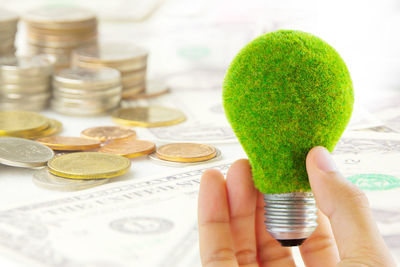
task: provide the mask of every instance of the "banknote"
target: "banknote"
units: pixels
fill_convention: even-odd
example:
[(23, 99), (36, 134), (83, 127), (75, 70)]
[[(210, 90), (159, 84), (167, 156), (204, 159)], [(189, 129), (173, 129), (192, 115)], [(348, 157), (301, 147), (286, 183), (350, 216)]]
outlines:
[[(0, 212), (0, 249), (4, 255), (8, 254), (15, 257), (23, 266), (63, 266), (102, 267), (147, 266), (184, 266), (185, 262), (199, 261), (197, 244), (196, 211), (196, 198), (201, 175), (205, 167), (198, 169), (191, 169), (181, 172), (154, 178), (108, 184), (103, 187), (79, 193), (72, 193), (67, 196), (14, 207)], [(212, 167), (226, 172), (230, 164), (224, 163)]]
[(358, 131), (356, 132), (347, 132), (339, 141), (333, 153), (333, 156), (339, 169), (347, 179), (359, 186), (366, 193), (370, 203), (374, 217), (377, 222), (380, 231), (399, 264), (400, 262), (400, 203), (399, 199), (400, 189), (400, 150), (400, 134), (395, 133), (369, 132)]
[(159, 142), (183, 142), (220, 143), (234, 143), (238, 142), (234, 133), (225, 116), (222, 104), (222, 94), (221, 90), (210, 90), (201, 92), (195, 91), (174, 93), (165, 95), (156, 99), (133, 103), (127, 103), (125, 106), (147, 104), (169, 106), (176, 108), (184, 112), (187, 117), (186, 121), (177, 125), (168, 127), (148, 128), (149, 139)]
[(346, 130), (354, 130), (371, 128), (378, 127), (383, 125), (383, 122), (381, 121), (374, 115), (366, 109), (361, 105), (356, 103), (353, 108), (353, 111), (351, 119), (348, 126)]
[[(0, 211), (0, 251), (5, 255), (14, 256), (21, 265), (16, 266), (65, 266), (101, 267), (150, 266), (200, 266), (198, 246), (198, 233), (196, 223), (196, 199), (202, 172), (211, 167), (219, 170), (226, 174), (231, 162), (223, 162), (216, 165), (209, 165), (198, 168), (186, 168), (178, 172), (151, 178), (114, 183), (82, 192), (72, 193), (64, 197), (59, 197), (18, 206)], [(400, 191), (400, 187), (387, 190), (366, 191), (380, 230), (395, 256), (400, 259), (399, 243), (400, 227), (400, 205), (396, 200)], [(381, 151), (371, 150), (367, 147), (361, 150), (367, 152), (374, 151), (378, 157), (387, 153), (385, 149)], [(335, 157), (346, 154), (337, 150)], [(376, 168), (375, 173), (384, 171)], [(362, 170), (359, 166), (355, 174)], [(388, 168), (397, 163), (393, 161)], [(339, 168), (345, 166), (339, 162)], [(297, 255), (296, 262), (301, 260)]]

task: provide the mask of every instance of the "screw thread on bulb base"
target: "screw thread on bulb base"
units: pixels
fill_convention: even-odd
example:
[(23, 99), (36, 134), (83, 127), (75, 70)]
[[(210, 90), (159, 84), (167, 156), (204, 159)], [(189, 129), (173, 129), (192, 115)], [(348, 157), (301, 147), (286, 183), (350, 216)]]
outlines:
[(265, 225), (267, 230), (276, 240), (280, 242), (282, 246), (299, 246), (310, 236), (317, 226), (317, 210), (314, 198), (312, 192), (291, 192), (293, 193), (271, 194), (265, 194), (263, 195), (265, 203)]

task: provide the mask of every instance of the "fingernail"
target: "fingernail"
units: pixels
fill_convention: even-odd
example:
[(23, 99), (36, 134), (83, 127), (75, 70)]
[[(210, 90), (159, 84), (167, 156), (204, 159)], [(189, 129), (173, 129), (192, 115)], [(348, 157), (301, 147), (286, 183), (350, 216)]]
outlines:
[(326, 148), (320, 148), (322, 149), (318, 149), (316, 154), (315, 154), (314, 158), (316, 162), (317, 167), (321, 170), (325, 172), (327, 172), (336, 171), (337, 169), (336, 165), (332, 157), (329, 152)]

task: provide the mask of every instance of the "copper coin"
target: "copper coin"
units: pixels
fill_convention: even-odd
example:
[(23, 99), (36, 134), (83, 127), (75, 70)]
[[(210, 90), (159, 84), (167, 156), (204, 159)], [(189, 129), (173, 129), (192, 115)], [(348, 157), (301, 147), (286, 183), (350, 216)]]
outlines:
[(153, 142), (142, 140), (125, 139), (121, 139), (105, 145), (99, 149), (99, 152), (109, 153), (116, 154), (129, 158), (133, 158), (138, 157), (149, 154), (155, 151), (155, 145)]
[(156, 154), (157, 157), (164, 160), (176, 162), (198, 162), (207, 160), (211, 159), (215, 157), (217, 152), (213, 146), (203, 144), (191, 143), (173, 143), (171, 144), (163, 145), (157, 149)]
[(125, 127), (113, 126), (104, 126), (100, 127), (97, 127), (89, 128), (81, 132), (81, 136), (85, 138), (94, 139), (102, 142), (121, 139), (130, 138), (134, 139), (136, 136), (136, 132), (133, 130)]
[(70, 151), (76, 151), (89, 150), (99, 148), (101, 143), (99, 141), (76, 137), (54, 136), (50, 136), (48, 137), (44, 137), (36, 140), (36, 141), (45, 145), (53, 149), (53, 150)]

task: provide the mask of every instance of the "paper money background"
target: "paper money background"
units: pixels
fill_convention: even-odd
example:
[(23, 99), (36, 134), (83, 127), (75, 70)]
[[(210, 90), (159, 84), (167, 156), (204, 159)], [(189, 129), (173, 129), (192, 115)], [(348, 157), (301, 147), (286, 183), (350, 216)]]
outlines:
[[(212, 165), (225, 172), (232, 161), (245, 156), (224, 117), (221, 101), (221, 86), (225, 71), (233, 57), (243, 45), (259, 34), (281, 28), (301, 29), (319, 35), (337, 49), (347, 63), (353, 78), (357, 102), (349, 130), (338, 144), (334, 156), (343, 174), (366, 191), (380, 230), (396, 259), (400, 262), (400, 143), (400, 38), (397, 33), (400, 29), (400, 5), (395, 0), (371, 1), (246, 1), (176, 0), (58, 1), (0, 0), (2, 6), (19, 13), (40, 4), (78, 5), (94, 9), (100, 16), (100, 38), (104, 40), (125, 41), (150, 48), (149, 77), (163, 80), (172, 88), (172, 94), (155, 100), (138, 102), (137, 105), (160, 104), (181, 108), (188, 116), (188, 121), (181, 125), (151, 130), (138, 129), (138, 135), (161, 144), (166, 142), (193, 141), (215, 144), (223, 153), (223, 161)], [(33, 171), (0, 166), (0, 249), (0, 266), (150, 266), (200, 266), (197, 242), (196, 215), (196, 198), (201, 173), (207, 166), (176, 168), (157, 165), (145, 159), (134, 160), (132, 171), (108, 185), (75, 193), (49, 191), (34, 186), (31, 179)], [(46, 110), (45, 114), (58, 119), (65, 124), (64, 135), (77, 135), (85, 128), (101, 125), (113, 125), (109, 117), (83, 118), (70, 118)], [(17, 38), (20, 45), (19, 53), (23, 53), (24, 29), (22, 24)], [(294, 250), (298, 266), (302, 266), (298, 252)]]

